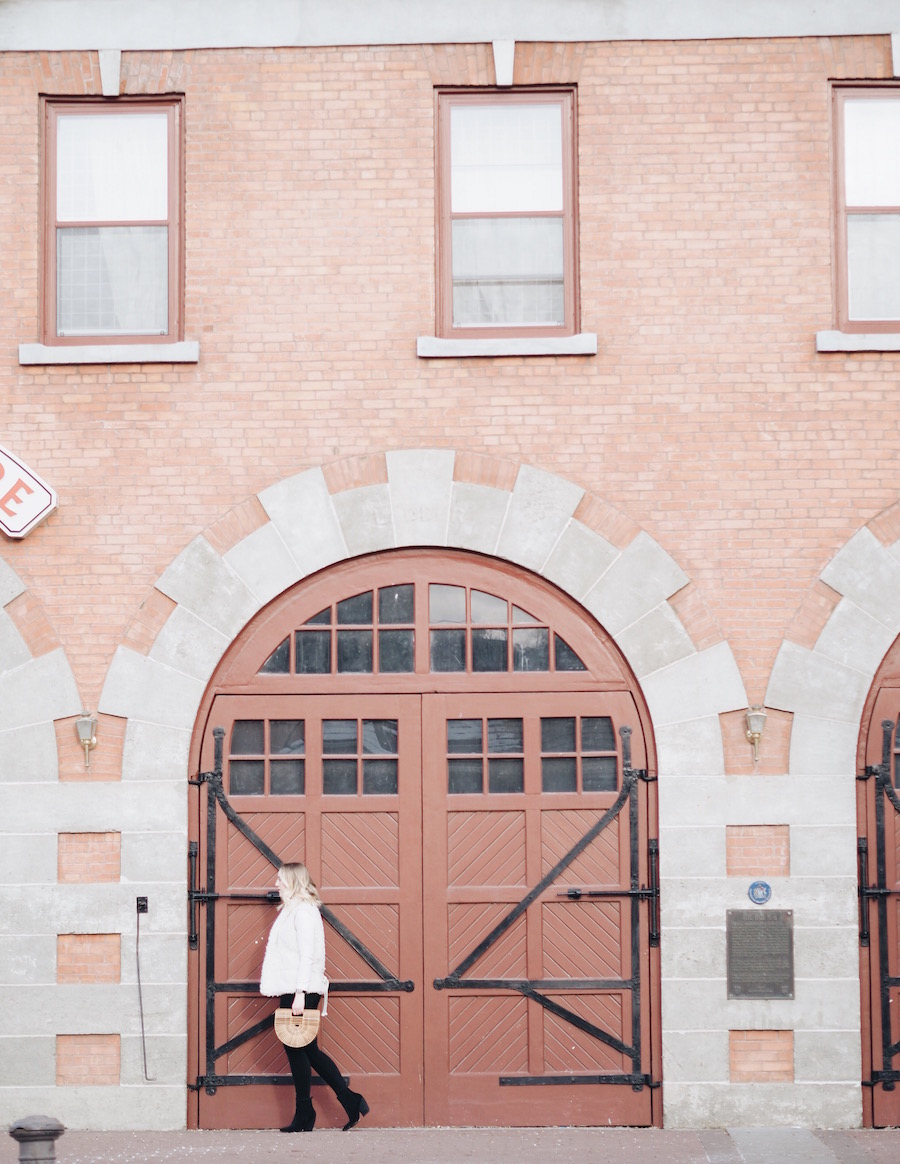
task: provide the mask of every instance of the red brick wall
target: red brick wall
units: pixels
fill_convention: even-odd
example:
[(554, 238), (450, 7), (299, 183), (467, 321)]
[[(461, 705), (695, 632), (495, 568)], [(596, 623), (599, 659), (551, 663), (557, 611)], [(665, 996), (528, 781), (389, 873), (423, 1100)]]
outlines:
[(0, 398), (4, 403), (4, 441), (60, 492), (61, 509), (22, 543), (4, 545), (4, 557), (33, 592), (51, 632), (23, 604), (20, 616), (41, 651), (56, 639), (66, 649), (84, 700), (94, 707), (116, 645), (142, 640), (167, 612), (153, 583), (193, 536), (238, 511), (238, 530), (260, 517), (242, 510), (257, 491), (305, 468), (406, 447), (453, 447), (509, 466), (527, 462), (575, 481), (608, 505), (622, 532), (643, 528), (677, 559), (693, 583), (684, 600), (701, 640), (708, 626), (720, 627), (736, 655), (751, 703), (761, 703), (775, 653), (786, 634), (805, 640), (830, 598), (815, 583), (824, 564), (862, 525), (896, 502), (898, 357), (885, 354), (816, 355), (814, 332), (833, 325), (829, 77), (889, 77), (890, 37), (518, 47), (515, 76), (519, 82), (578, 81), (581, 324), (600, 336), (597, 358), (421, 361), (415, 357), (415, 336), (434, 330), (434, 84), (490, 82), (492, 65), (488, 46), (289, 49), (122, 54), (127, 93), (185, 91), (186, 336), (202, 344), (199, 366), (20, 368), (14, 344), (38, 339), (38, 93), (100, 92), (95, 53), (8, 54), (0, 68), (3, 280), (0, 290)]
[(60, 934), (57, 938), (57, 983), (118, 983), (121, 976), (121, 934)]
[(790, 875), (790, 844), (789, 827), (785, 825), (757, 825), (753, 826), (726, 826), (726, 867), (728, 876), (755, 876), (786, 877)]
[(790, 1030), (738, 1030), (729, 1032), (730, 1078), (732, 1083), (749, 1082), (793, 1082), (794, 1076), (793, 1053), (794, 1032)]
[(120, 876), (121, 856), (121, 836), (118, 832), (94, 833), (60, 833), (58, 837), (58, 868), (57, 879), (59, 883), (73, 883), (118, 881)]
[(85, 1086), (118, 1085), (120, 1081), (120, 1038), (119, 1034), (71, 1035), (60, 1034), (56, 1039), (56, 1082), (58, 1086)]

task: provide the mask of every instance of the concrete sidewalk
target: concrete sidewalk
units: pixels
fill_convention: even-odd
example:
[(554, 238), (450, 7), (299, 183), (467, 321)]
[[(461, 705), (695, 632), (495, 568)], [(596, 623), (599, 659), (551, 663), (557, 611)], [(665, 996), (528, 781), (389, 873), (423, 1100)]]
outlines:
[[(900, 1159), (900, 1130), (811, 1131), (792, 1128), (752, 1128), (692, 1131), (666, 1131), (644, 1129), (366, 1129), (362, 1126), (346, 1134), (330, 1129), (308, 1134), (285, 1135), (270, 1131), (173, 1132), (65, 1132), (55, 1145), (58, 1164), (139, 1164), (158, 1161), (215, 1161), (219, 1164), (246, 1164), (251, 1161), (301, 1161), (311, 1164), (547, 1164), (692, 1164), (896, 1164)], [(5, 1134), (0, 1142), (0, 1164), (18, 1162), (18, 1144)]]

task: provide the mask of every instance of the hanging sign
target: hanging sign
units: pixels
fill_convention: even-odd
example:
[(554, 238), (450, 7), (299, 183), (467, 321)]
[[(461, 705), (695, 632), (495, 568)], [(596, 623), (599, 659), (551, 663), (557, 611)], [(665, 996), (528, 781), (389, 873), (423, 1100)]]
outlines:
[(10, 538), (23, 538), (58, 506), (58, 497), (55, 491), (21, 461), (5, 448), (0, 445), (0, 528)]

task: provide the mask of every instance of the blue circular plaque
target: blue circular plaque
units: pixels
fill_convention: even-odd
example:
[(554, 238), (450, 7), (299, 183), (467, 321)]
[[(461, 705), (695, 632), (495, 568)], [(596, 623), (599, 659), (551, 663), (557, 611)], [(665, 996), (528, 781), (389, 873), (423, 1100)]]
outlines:
[(771, 894), (771, 887), (767, 882), (760, 880), (756, 880), (749, 886), (748, 895), (752, 902), (759, 905), (765, 904), (770, 900)]

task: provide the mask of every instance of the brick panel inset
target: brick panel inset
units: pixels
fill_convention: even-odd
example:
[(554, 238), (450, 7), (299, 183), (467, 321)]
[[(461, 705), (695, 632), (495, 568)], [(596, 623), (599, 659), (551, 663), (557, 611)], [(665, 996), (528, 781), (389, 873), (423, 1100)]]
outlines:
[(61, 782), (72, 781), (86, 781), (95, 782), (120, 780), (125, 733), (127, 721), (122, 717), (98, 714), (97, 745), (90, 752), (90, 765), (86, 767), (83, 747), (79, 744), (75, 730), (75, 718), (69, 718), (55, 722), (58, 757), (58, 777)]
[(768, 877), (787, 877), (790, 873), (790, 838), (788, 825), (757, 825), (753, 826), (726, 826), (726, 867), (728, 876)]
[(116, 1034), (70, 1035), (57, 1035), (56, 1046), (56, 1086), (77, 1086), (120, 1085), (120, 1036)]
[(57, 982), (61, 984), (84, 983), (118, 983), (121, 979), (121, 934), (58, 934), (57, 939)]
[(794, 1082), (794, 1032), (790, 1030), (731, 1030), (729, 1034), (729, 1061), (731, 1082)]
[(121, 834), (117, 832), (91, 833), (60, 833), (58, 839), (58, 880), (59, 884), (78, 883), (111, 882), (119, 880), (121, 868)]

